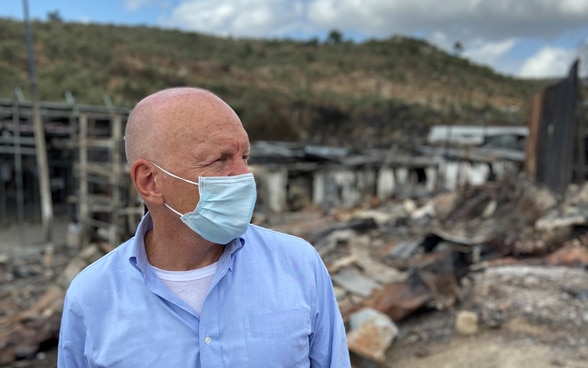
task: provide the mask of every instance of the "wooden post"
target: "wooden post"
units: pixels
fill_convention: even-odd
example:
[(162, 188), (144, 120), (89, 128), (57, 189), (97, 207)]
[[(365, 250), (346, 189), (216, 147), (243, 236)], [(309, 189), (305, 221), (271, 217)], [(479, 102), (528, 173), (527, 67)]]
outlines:
[(87, 170), (88, 166), (88, 142), (87, 138), (88, 130), (88, 118), (87, 114), (83, 113), (79, 117), (80, 130), (79, 133), (79, 153), (78, 172), (79, 176), (78, 211), (78, 220), (80, 224), (80, 230), (82, 237), (82, 242), (81, 247), (86, 246), (89, 240), (89, 233), (90, 229), (89, 222), (88, 185), (88, 174)]
[(117, 246), (120, 241), (120, 221), (122, 214), (122, 201), (121, 190), (122, 192), (121, 180), (123, 173), (123, 162), (121, 149), (121, 145), (123, 141), (123, 127), (121, 115), (114, 115), (112, 118), (112, 131), (111, 135), (112, 143), (112, 168), (111, 177), (112, 195), (111, 204), (113, 209), (112, 214), (110, 237), (111, 246)]
[(28, 11), (28, 5), (27, 0), (23, 0), (23, 5), (25, 17), (27, 47), (28, 53), (28, 66), (33, 104), (33, 111), (34, 133), (38, 171), (42, 216), (43, 236), (45, 242), (52, 243), (52, 226), (53, 216), (52, 201), (49, 178), (49, 174), (47, 154), (44, 130), (40, 112), (39, 100), (34, 63), (34, 59), (32, 43), (32, 35)]
[(540, 139), (539, 132), (541, 125), (541, 118), (544, 93), (543, 91), (533, 96), (531, 104), (531, 112), (528, 127), (528, 135), (526, 140), (524, 169), (527, 175), (535, 181), (537, 178), (537, 166), (538, 140)]
[(23, 176), (23, 171), (21, 147), (21, 139), (20, 113), (18, 99), (18, 95), (16, 95), (13, 104), (13, 115), (14, 135), (14, 155), (15, 175), (16, 191), (17, 213), (17, 218), (19, 226), (19, 233), (21, 244), (23, 246), (25, 242), (24, 221), (24, 198), (23, 191), (24, 193)]

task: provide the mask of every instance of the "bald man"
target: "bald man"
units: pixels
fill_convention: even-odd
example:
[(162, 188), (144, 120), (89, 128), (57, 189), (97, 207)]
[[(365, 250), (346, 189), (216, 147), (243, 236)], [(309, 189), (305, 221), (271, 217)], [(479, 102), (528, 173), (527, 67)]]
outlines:
[(238, 116), (226, 103), (209, 91), (184, 87), (163, 90), (147, 97), (138, 103), (129, 116), (125, 136), (125, 148), (133, 183), (148, 209), (133, 237), (77, 275), (70, 285), (65, 300), (59, 340), (58, 367), (182, 367), (229, 368), (321, 367), (344, 368), (350, 366), (344, 327), (328, 273), (315, 249), (305, 240), (250, 224), (256, 200), (255, 179), (248, 169), (249, 145), (248, 136)]

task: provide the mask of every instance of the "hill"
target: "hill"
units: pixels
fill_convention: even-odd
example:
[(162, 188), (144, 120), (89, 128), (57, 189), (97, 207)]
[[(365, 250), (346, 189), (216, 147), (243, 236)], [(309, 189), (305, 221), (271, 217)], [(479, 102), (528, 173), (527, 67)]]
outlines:
[[(336, 30), (325, 43), (314, 39), (305, 41), (222, 38), (198, 33), (138, 26), (134, 27), (60, 22), (62, 21), (32, 22), (36, 67), (40, 99), (63, 102), (66, 91), (70, 91), (78, 103), (103, 104), (106, 94), (116, 106), (132, 107), (136, 101), (151, 92), (168, 86), (195, 85), (210, 89), (228, 101), (240, 115), (252, 139), (308, 140), (321, 143), (370, 145), (387, 142), (405, 134), (421, 137), (431, 124), (526, 124), (530, 97), (545, 85), (546, 81), (522, 80), (498, 74), (488, 68), (447, 53), (421, 40), (398, 36), (383, 40), (370, 40), (360, 43), (346, 42)], [(0, 19), (0, 98), (11, 98), (15, 88), (20, 87), (28, 96), (27, 58), (24, 23), (8, 19)]]

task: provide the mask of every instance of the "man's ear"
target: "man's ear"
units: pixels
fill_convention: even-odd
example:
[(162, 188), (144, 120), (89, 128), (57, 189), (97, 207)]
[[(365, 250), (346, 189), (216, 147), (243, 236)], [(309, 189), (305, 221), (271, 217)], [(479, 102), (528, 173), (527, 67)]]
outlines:
[(130, 168), (130, 174), (134, 185), (140, 195), (146, 203), (163, 204), (163, 198), (155, 179), (153, 168), (149, 161), (142, 159), (134, 161)]

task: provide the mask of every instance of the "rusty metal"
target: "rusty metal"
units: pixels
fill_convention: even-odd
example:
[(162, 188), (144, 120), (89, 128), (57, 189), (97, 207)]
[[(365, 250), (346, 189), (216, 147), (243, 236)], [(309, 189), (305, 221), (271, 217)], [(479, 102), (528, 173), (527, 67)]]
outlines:
[[(579, 99), (578, 80), (578, 59), (573, 64), (566, 78), (544, 90), (541, 97), (535, 97), (532, 119), (530, 123), (530, 130), (527, 153), (530, 153), (526, 164), (527, 173), (556, 193), (563, 196), (568, 186), (572, 181), (574, 168), (577, 158), (574, 154), (577, 141), (578, 126), (576, 108)], [(536, 109), (540, 110), (538, 114)]]

